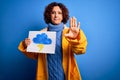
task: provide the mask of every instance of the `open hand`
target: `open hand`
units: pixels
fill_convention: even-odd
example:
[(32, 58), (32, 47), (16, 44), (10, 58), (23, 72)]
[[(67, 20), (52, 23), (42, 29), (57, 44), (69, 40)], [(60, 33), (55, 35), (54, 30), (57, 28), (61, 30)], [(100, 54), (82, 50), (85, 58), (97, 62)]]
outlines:
[(77, 21), (75, 17), (72, 17), (70, 20), (70, 26), (69, 31), (66, 35), (65, 33), (65, 37), (67, 37), (73, 39), (77, 38), (78, 35), (80, 30), (80, 23), (79, 21), (77, 25)]

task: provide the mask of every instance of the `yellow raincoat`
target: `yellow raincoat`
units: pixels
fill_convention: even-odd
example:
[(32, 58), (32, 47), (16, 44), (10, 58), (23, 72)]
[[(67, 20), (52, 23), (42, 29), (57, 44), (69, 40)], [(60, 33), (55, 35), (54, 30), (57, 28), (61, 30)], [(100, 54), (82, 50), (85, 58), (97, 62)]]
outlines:
[[(64, 36), (64, 33), (65, 35), (68, 31), (68, 28), (65, 27), (62, 33), (62, 52), (63, 56), (62, 60), (62, 64), (64, 71), (66, 80), (82, 80), (81, 77), (76, 61), (74, 57), (74, 53), (77, 54), (82, 54), (86, 52), (87, 41), (85, 36), (82, 30), (81, 29), (78, 37), (77, 35), (77, 38), (73, 40), (74, 39), (69, 39)], [(46, 57), (47, 56), (46, 54), (36, 53), (26, 52), (26, 47), (25, 49), (24, 45), (23, 41), (22, 41), (19, 46), (18, 49), (22, 52), (28, 57), (33, 59), (37, 59), (38, 61), (37, 65), (36, 80), (48, 80), (48, 77)], [(45, 30), (41, 30), (43, 31), (47, 30), (47, 28), (43, 29)]]

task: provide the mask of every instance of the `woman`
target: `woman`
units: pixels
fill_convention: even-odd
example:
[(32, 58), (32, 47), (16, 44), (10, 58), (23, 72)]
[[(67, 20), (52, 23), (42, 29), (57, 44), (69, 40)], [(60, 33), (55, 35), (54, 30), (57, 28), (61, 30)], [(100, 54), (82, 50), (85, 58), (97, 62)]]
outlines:
[(30, 58), (35, 59), (39, 60), (38, 61), (37, 67), (36, 80), (81, 80), (81, 78), (78, 67), (76, 61), (74, 57), (74, 53), (77, 54), (81, 54), (85, 53), (87, 44), (87, 41), (85, 36), (83, 32), (80, 28), (80, 21), (77, 25), (76, 21), (77, 22), (75, 17), (72, 17), (70, 20), (70, 28), (67, 28), (65, 25), (67, 22), (69, 18), (69, 14), (68, 10), (62, 3), (52, 2), (45, 8), (44, 17), (45, 21), (48, 25), (49, 26), (41, 31), (56, 31), (56, 43), (55, 54), (46, 54), (34, 53), (26, 52), (27, 45), (28, 46), (31, 42), (32, 41), (28, 38), (21, 42), (18, 48), (20, 48), (18, 49), (24, 53), (24, 54)]

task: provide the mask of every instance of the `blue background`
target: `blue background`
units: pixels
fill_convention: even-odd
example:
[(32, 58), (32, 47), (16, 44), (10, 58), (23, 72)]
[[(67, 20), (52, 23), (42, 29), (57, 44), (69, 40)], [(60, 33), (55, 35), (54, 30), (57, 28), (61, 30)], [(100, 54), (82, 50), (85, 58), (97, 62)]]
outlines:
[[(44, 9), (46, 5), (53, 1), (61, 2), (65, 4), (69, 10), (71, 18), (72, 16), (76, 16), (77, 20), (81, 22), (81, 28), (84, 32), (86, 35), (88, 42), (87, 50), (86, 54), (77, 56), (74, 57), (76, 57), (79, 69), (80, 69), (83, 80), (120, 80), (120, 51), (119, 46), (120, 48), (120, 41), (119, 43), (120, 36), (119, 32), (120, 28), (120, 1), (118, 0), (45, 0), (0, 0), (0, 80), (35, 80), (36, 66), (37, 61), (28, 58), (18, 50), (18, 48), (19, 42), (26, 38), (28, 35), (28, 31), (31, 30), (39, 30), (47, 26), (44, 21), (43, 15)], [(67, 23), (67, 26), (69, 26), (69, 23)]]

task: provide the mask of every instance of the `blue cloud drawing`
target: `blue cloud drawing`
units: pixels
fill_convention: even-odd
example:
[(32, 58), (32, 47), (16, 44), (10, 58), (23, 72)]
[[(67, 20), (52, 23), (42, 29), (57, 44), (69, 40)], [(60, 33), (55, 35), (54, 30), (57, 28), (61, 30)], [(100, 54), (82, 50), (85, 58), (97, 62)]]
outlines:
[(33, 42), (37, 44), (51, 44), (52, 42), (53, 41), (49, 38), (48, 37), (46, 33), (41, 33), (43, 34), (37, 34), (35, 38), (33, 38)]

